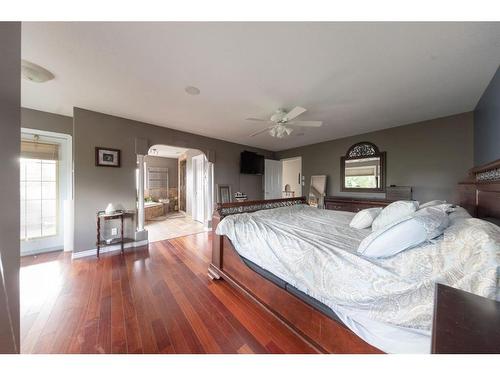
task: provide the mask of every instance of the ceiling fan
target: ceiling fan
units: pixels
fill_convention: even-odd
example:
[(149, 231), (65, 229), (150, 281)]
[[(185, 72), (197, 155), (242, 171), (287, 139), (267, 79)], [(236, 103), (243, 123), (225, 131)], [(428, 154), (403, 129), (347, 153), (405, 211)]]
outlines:
[(253, 118), (247, 118), (246, 121), (261, 122), (272, 124), (266, 128), (258, 131), (250, 135), (252, 137), (267, 132), (273, 137), (282, 138), (291, 134), (294, 130), (289, 126), (312, 127), (319, 127), (322, 125), (322, 121), (301, 121), (299, 120), (291, 121), (306, 111), (306, 109), (298, 106), (287, 112), (283, 109), (279, 109), (273, 114), (269, 120)]

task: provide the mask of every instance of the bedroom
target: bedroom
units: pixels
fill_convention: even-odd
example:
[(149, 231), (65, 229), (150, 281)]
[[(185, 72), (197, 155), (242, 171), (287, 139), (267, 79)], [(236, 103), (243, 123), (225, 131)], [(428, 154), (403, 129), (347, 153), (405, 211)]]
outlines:
[[(1, 22), (1, 36), (9, 58), (2, 62), (3, 95), (12, 97), (2, 114), (2, 159), (14, 161), (3, 166), (7, 177), (2, 201), (2, 298), (0, 352), (29, 354), (232, 353), (353, 353), (500, 353), (499, 319), (500, 211), (500, 24), (496, 22), (355, 22)], [(170, 214), (182, 213), (186, 231), (155, 232), (155, 217), (166, 223)], [(301, 39), (301, 54), (293, 49)], [(188, 191), (190, 203), (180, 201)], [(161, 206), (161, 214), (151, 213)]]

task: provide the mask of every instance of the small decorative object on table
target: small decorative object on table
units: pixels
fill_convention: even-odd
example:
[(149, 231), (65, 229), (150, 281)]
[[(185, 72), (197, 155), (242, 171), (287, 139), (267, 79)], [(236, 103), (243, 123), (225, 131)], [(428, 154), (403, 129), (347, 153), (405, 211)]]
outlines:
[(116, 167), (120, 167), (120, 157), (121, 151), (117, 149), (99, 147), (95, 147), (95, 166)]
[[(97, 239), (96, 245), (97, 247), (97, 256), (99, 259), (100, 253), (100, 248), (103, 246), (108, 246), (116, 244), (120, 244), (122, 255), (124, 251), (124, 244), (128, 242), (132, 242), (134, 239), (124, 238), (124, 218), (133, 217), (132, 213), (121, 210), (115, 210), (110, 203), (105, 211), (101, 211), (97, 212), (96, 217)], [(101, 223), (110, 220), (114, 219), (120, 219), (120, 237), (116, 238), (105, 239), (101, 239)], [(106, 212), (110, 206), (114, 210), (110, 213)]]
[(239, 192), (236, 192), (234, 195), (235, 200), (238, 202), (242, 202), (247, 200), (247, 195), (243, 193)]

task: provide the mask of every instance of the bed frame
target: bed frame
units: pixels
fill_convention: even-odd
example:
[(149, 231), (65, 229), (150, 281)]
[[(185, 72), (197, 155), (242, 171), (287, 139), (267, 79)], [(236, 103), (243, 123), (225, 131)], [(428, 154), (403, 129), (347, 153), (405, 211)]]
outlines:
[[(216, 226), (225, 216), (242, 213), (306, 203), (305, 197), (283, 199), (227, 203), (218, 205), (213, 217), (212, 225), (213, 229), (212, 240), (212, 260), (208, 270), (209, 277), (215, 280), (223, 279), (258, 303), (286, 325), (296, 334), (320, 353), (382, 353), (380, 350), (368, 344), (338, 321), (331, 318), (281, 287), (251, 269), (238, 254), (231, 242), (226, 236), (220, 236), (215, 233)], [(472, 216), (484, 219), (500, 225), (500, 159), (493, 162), (471, 169), (468, 174), (468, 178), (458, 184), (458, 204), (467, 209)]]
[(466, 209), (472, 216), (493, 222), (500, 226), (500, 158), (496, 161), (470, 169), (466, 180), (458, 184), (458, 204)]
[(287, 326), (298, 336), (320, 353), (382, 353), (380, 350), (368, 344), (341, 323), (329, 317), (312, 306), (248, 267), (237, 253), (230, 240), (225, 236), (220, 236), (215, 233), (215, 229), (222, 218), (229, 215), (307, 203), (305, 197), (272, 200), (239, 202), (219, 204), (214, 214), (212, 224), (213, 229), (212, 238), (212, 260), (208, 270), (209, 277), (216, 280), (223, 279), (262, 306)]

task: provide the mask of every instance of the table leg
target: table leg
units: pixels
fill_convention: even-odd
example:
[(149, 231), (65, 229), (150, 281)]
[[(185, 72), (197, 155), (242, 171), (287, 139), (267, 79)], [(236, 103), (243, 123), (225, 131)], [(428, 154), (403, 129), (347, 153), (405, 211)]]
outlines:
[(121, 215), (121, 252), (123, 255), (124, 251), (124, 217), (125, 216)]
[(101, 218), (97, 217), (97, 258), (99, 258), (100, 254), (100, 219)]

